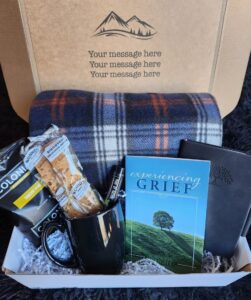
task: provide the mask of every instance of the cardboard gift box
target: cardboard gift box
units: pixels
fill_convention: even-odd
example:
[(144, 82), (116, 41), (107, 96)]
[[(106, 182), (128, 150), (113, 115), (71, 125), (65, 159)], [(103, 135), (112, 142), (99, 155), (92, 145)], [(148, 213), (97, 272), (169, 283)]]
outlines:
[[(115, 288), (128, 287), (132, 288), (141, 287), (201, 287), (225, 286), (251, 273), (251, 268), (246, 268), (250, 271), (243, 271), (227, 273), (219, 273), (211, 274), (207, 273), (193, 274), (150, 275), (40, 275), (18, 274), (18, 271), (22, 262), (20, 254), (20, 249), (22, 248), (23, 234), (16, 228), (14, 228), (3, 264), (3, 269), (6, 275), (12, 278), (30, 288), (69, 288), (73, 287), (84, 288)], [(251, 264), (251, 253), (246, 239), (241, 237), (237, 246), (234, 257), (234, 266), (235, 270), (239, 270), (250, 264)]]
[(26, 119), (32, 99), (42, 90), (57, 89), (76, 89), (109, 92), (210, 92), (217, 98), (222, 117), (232, 110), (238, 101), (241, 90), (251, 46), (251, 2), (247, 0), (189, 0), (183, 1), (161, 0), (123, 0), (119, 1), (75, 0), (45, 0), (41, 1), (25, 0), (1, 0), (0, 5), (0, 60), (12, 104), (18, 115)]
[[(251, 45), (251, 2), (247, 0), (191, 0), (183, 1), (161, 0), (127, 0), (102, 2), (94, 0), (45, 0), (41, 1), (23, 0), (1, 0), (0, 5), (0, 61), (12, 105), (18, 115), (27, 120), (32, 99), (42, 90), (57, 89), (77, 89), (110, 92), (209, 92), (215, 95), (222, 115), (228, 114), (238, 102), (245, 73)], [(37, 275), (17, 274), (21, 261), (19, 250), (24, 237), (18, 229), (14, 228), (3, 266), (6, 275), (31, 288), (96, 287), (178, 287), (201, 286), (225, 286), (251, 273), (242, 271), (230, 273), (171, 275)], [(241, 269), (251, 263), (251, 253), (245, 238), (241, 238), (235, 253), (236, 271)]]

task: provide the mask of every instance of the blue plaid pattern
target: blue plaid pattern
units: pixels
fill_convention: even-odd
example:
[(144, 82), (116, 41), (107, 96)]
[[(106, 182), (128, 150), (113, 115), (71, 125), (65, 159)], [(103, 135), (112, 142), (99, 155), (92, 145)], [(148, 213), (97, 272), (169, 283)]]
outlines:
[(177, 156), (179, 145), (181, 139), (188, 139), (221, 146), (222, 136), (222, 123), (218, 108), (214, 98), (209, 94), (202, 93), (198, 94), (159, 94), (147, 93), (143, 94), (115, 93), (97, 93), (74, 90), (58, 90), (41, 92), (34, 100), (30, 113), (30, 132), (32, 136), (43, 133), (52, 123), (63, 129), (71, 142), (90, 182), (102, 192), (107, 191), (112, 166), (122, 162), (125, 155)]

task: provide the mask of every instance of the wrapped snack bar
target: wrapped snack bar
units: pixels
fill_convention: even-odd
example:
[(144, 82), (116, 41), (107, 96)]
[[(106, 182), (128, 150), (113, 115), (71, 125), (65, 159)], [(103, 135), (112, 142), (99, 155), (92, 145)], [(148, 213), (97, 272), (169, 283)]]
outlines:
[(29, 138), (30, 142), (23, 152), (25, 156), (24, 160), (27, 168), (32, 169), (36, 168), (41, 177), (41, 181), (48, 187), (63, 209), (67, 217), (72, 218), (77, 218), (97, 213), (102, 207), (101, 197), (96, 190), (93, 189), (84, 174), (78, 159), (68, 139), (65, 135), (61, 134), (60, 130), (57, 126), (53, 125), (42, 135)]

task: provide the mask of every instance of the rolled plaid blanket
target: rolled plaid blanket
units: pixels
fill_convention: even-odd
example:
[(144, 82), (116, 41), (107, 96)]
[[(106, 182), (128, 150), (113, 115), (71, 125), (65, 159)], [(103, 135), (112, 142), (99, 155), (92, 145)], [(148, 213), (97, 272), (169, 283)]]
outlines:
[(198, 94), (161, 94), (147, 93), (143, 94), (121, 93), (97, 93), (75, 90), (43, 91), (34, 99), (30, 113), (30, 134), (34, 136), (43, 133), (52, 123), (64, 129), (83, 167), (88, 180), (103, 193), (107, 190), (110, 179), (111, 167), (121, 162), (126, 154), (130, 155), (177, 156), (180, 140), (185, 138), (221, 146), (222, 136), (222, 126), (221, 119), (217, 105), (213, 97), (209, 94), (202, 93)]

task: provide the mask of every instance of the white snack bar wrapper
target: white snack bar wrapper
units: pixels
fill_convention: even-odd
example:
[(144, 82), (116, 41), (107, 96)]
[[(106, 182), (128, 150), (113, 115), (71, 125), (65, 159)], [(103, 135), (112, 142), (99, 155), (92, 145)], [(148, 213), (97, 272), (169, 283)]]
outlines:
[(36, 168), (41, 177), (41, 181), (49, 188), (53, 195), (58, 201), (63, 209), (67, 217), (72, 218), (77, 218), (96, 213), (102, 209), (101, 197), (91, 186), (84, 175), (79, 161), (67, 137), (60, 133), (59, 127), (53, 125), (42, 135), (29, 138), (30, 144), (25, 148), (24, 153), (25, 157), (24, 160), (28, 168), (32, 169)]

